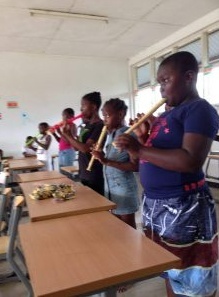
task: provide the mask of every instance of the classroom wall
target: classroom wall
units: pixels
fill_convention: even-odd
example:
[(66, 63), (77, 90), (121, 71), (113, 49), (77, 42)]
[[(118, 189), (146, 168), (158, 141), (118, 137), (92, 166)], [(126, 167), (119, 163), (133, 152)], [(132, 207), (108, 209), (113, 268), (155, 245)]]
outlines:
[[(21, 148), (27, 135), (36, 135), (38, 123), (46, 121), (51, 125), (61, 121), (61, 113), (64, 108), (71, 107), (75, 109), (77, 115), (80, 110), (80, 99), (84, 94), (95, 91), (100, 91), (105, 100), (113, 96), (120, 96), (128, 93), (128, 68), (127, 61), (121, 60), (90, 58), (80, 58), (55, 56), (37, 55), (33, 55), (18, 53), (1, 53), (0, 58), (0, 147), (5, 151), (5, 155), (21, 156)], [(14, 101), (18, 103), (18, 108), (11, 108), (7, 107), (8, 101)], [(57, 152), (57, 143), (53, 139), (52, 152)]]

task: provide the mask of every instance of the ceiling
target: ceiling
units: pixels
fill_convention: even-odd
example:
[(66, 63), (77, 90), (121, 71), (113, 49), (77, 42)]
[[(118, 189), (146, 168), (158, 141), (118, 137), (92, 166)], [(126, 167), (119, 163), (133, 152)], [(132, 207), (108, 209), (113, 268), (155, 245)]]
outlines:
[[(219, 0), (106, 0), (0, 0), (0, 52), (14, 52), (37, 53), (52, 55), (99, 57), (128, 58), (136, 54), (201, 17), (214, 10), (219, 8)], [(40, 9), (53, 10), (65, 12), (100, 15), (109, 17), (109, 22), (93, 20), (73, 18), (72, 19), (66, 18), (42, 16), (31, 16), (28, 9)]]

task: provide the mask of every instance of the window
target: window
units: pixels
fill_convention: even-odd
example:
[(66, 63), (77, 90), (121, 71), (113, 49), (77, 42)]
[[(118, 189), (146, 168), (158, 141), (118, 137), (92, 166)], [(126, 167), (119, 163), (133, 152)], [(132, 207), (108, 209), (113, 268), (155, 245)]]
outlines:
[[(138, 91), (137, 95), (135, 98), (135, 110), (136, 114), (139, 113), (147, 113), (160, 99), (161, 101), (160, 88), (158, 85), (157, 87), (153, 88), (152, 87), (148, 87)], [(155, 116), (163, 112), (164, 110), (164, 105), (163, 105), (158, 109), (154, 113)]]
[(123, 102), (124, 101), (128, 108), (127, 111), (125, 118), (125, 122), (127, 126), (129, 124), (129, 120), (131, 117), (131, 113), (130, 115), (131, 110), (130, 107), (130, 103), (129, 98), (122, 98)]
[(208, 50), (209, 58), (209, 62), (213, 62), (219, 60), (219, 30), (214, 32), (210, 34), (209, 33), (208, 40)]
[(205, 97), (212, 105), (219, 106), (219, 88), (218, 84), (219, 72), (219, 64), (215, 64), (211, 71), (205, 74), (204, 79), (204, 83)]
[(157, 58), (156, 57), (155, 64), (155, 76), (157, 73), (158, 69), (161, 62), (170, 55), (173, 53), (169, 52), (168, 53)]
[(199, 96), (203, 98), (204, 96), (204, 74), (202, 71), (198, 73), (197, 82), (196, 86), (198, 91)]
[(197, 60), (199, 65), (201, 64), (202, 60), (202, 55), (201, 40), (199, 39), (195, 41), (194, 41), (183, 46), (178, 48), (178, 51), (187, 51), (191, 53), (195, 56)]
[(137, 68), (137, 85), (138, 89), (142, 88), (149, 84), (150, 84), (150, 64), (148, 63), (149, 64), (145, 64)]
[(135, 99), (135, 113), (146, 113), (148, 109), (152, 106), (153, 102), (153, 94), (152, 89), (153, 88), (149, 87), (138, 91), (136, 96)]

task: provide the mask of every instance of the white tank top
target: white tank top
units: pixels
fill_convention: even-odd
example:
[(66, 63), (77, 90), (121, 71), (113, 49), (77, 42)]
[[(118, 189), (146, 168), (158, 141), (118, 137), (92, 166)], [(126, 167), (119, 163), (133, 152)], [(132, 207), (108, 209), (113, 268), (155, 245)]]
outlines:
[[(37, 145), (37, 149), (36, 153), (37, 155), (37, 159), (41, 161), (48, 161), (50, 155), (49, 150), (50, 149), (46, 150), (39, 145)], [(39, 138), (38, 139), (39, 142), (43, 144), (46, 144), (46, 139), (47, 135), (45, 135)]]

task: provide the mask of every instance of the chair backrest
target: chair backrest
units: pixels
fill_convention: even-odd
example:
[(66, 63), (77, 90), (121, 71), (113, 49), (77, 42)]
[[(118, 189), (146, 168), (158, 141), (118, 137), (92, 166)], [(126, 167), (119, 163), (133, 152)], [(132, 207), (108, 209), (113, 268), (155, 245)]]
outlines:
[(1, 235), (2, 228), (2, 224), (4, 216), (6, 209), (7, 199), (6, 195), (2, 194), (0, 194), (0, 233)]
[(0, 172), (0, 188), (2, 193), (2, 188), (4, 190), (6, 183), (7, 176), (6, 172)]
[(7, 257), (11, 257), (13, 254), (15, 246), (15, 242), (17, 234), (18, 226), (20, 218), (21, 218), (23, 205), (24, 203), (24, 197), (22, 196), (16, 196), (14, 199), (12, 207), (12, 209), (9, 224), (8, 233), (9, 239), (10, 237), (9, 244), (7, 253)]

